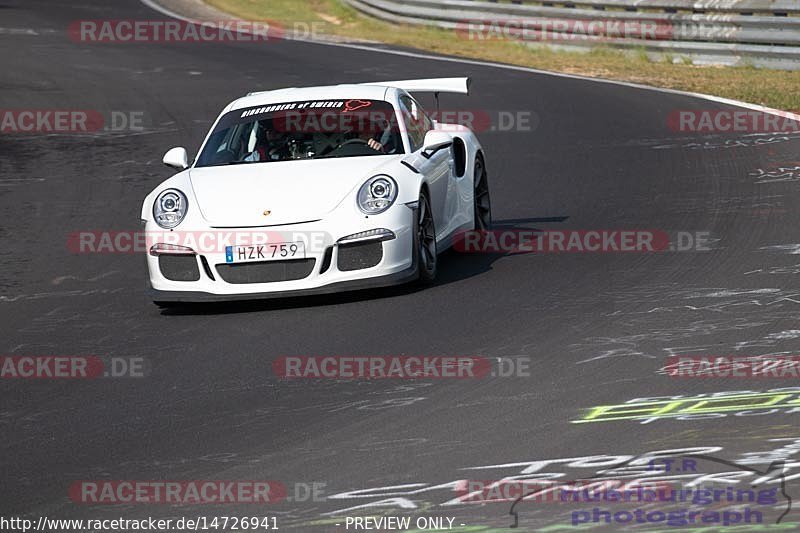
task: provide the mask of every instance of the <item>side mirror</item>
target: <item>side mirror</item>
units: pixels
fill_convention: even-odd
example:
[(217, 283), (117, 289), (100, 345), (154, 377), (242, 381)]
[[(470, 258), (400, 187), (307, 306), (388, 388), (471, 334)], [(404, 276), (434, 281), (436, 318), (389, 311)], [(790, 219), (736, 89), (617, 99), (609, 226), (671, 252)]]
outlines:
[(184, 170), (189, 167), (188, 154), (185, 148), (181, 147), (177, 147), (169, 150), (165, 155), (162, 162), (167, 166), (179, 170)]
[(453, 139), (451, 135), (444, 132), (432, 130), (427, 133), (424, 140), (422, 154), (424, 157), (429, 158), (442, 149), (449, 148), (453, 143)]

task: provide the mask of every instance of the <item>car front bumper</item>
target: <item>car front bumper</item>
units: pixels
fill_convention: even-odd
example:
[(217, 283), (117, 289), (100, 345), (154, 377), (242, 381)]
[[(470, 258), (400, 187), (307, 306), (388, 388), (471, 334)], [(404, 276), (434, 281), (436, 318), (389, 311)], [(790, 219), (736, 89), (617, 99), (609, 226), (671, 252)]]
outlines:
[[(304, 260), (255, 262), (230, 264), (226, 260), (226, 250), (216, 239), (213, 247), (191, 246), (181, 254), (160, 253), (147, 255), (151, 298), (158, 302), (199, 302), (232, 301), (314, 295), (381, 287), (409, 282), (419, 276), (412, 251), (416, 249), (413, 227), (416, 206), (397, 205), (384, 214), (347, 220), (322, 220), (308, 223), (264, 228), (193, 228), (187, 232), (196, 236), (208, 232), (218, 235), (222, 233), (257, 233), (263, 230), (270, 243), (306, 241), (306, 252)], [(340, 242), (344, 237), (375, 229), (388, 229), (394, 236), (388, 240), (367, 238), (350, 244)], [(148, 221), (145, 233), (166, 234)], [(148, 242), (148, 248), (159, 242)], [(201, 242), (197, 237), (191, 242)]]

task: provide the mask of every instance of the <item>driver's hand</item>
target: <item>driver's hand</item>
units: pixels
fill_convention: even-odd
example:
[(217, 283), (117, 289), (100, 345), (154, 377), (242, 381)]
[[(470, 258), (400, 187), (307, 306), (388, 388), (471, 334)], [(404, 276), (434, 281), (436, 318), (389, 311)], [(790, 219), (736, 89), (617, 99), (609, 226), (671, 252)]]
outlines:
[(367, 144), (371, 148), (377, 151), (383, 151), (384, 147), (383, 145), (374, 139), (370, 139)]

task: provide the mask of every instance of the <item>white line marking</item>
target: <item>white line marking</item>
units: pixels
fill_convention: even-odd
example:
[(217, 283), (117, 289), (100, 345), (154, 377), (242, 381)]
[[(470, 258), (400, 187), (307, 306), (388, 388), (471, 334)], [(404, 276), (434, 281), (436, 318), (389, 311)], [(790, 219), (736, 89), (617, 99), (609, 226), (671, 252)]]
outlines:
[(36, 30), (27, 28), (0, 28), (0, 35), (32, 35), (37, 36), (40, 34)]
[[(746, 102), (706, 94), (649, 86), (635, 83), (547, 71), (526, 67), (471, 59), (446, 57), (428, 54), (380, 48), (357, 44), (322, 41), (305, 38), (295, 38), (291, 40), (326, 46), (330, 46), (422, 59), (504, 69), (570, 79), (623, 86), (633, 88), (696, 98), (752, 110), (779, 116), (793, 120), (800, 121), (800, 114), (793, 113)], [(160, 5), (154, 0), (139, 0), (146, 6), (167, 16), (186, 22), (198, 24), (203, 24), (203, 22), (183, 16)]]

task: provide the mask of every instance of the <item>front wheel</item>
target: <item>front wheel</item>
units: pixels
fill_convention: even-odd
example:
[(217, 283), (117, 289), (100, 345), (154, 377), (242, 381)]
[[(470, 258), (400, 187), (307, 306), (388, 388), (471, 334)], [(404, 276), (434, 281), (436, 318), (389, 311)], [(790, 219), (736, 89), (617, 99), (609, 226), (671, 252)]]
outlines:
[(415, 236), (415, 259), (418, 266), (419, 274), (419, 281), (424, 284), (432, 283), (435, 279), (437, 274), (438, 256), (434, 222), (427, 192), (422, 190), (419, 199), (417, 213), (414, 224)]

